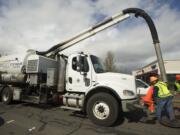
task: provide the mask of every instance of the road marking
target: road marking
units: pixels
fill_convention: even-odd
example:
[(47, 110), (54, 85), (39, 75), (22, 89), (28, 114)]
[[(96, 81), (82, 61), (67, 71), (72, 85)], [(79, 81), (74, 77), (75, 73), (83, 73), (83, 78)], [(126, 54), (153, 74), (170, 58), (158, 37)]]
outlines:
[(30, 132), (31, 132), (31, 131), (36, 129), (36, 127), (33, 127), (27, 130)]
[(9, 121), (5, 122), (8, 124), (9, 124), (15, 121), (16, 120), (11, 120)]

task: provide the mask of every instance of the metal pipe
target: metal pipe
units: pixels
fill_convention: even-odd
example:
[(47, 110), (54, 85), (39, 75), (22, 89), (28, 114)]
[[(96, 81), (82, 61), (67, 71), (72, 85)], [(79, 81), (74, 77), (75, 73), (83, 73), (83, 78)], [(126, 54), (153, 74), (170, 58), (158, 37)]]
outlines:
[(167, 79), (165, 68), (164, 63), (162, 56), (161, 49), (160, 48), (160, 44), (159, 43), (155, 43), (154, 45), (157, 57), (157, 60), (159, 67), (161, 75), (161, 79), (165, 82), (169, 81)]
[(116, 24), (119, 23), (119, 22), (124, 20), (128, 18), (129, 16), (130, 15), (125, 15), (123, 16), (122, 16), (111, 21), (110, 21), (103, 25), (99, 25), (98, 27), (94, 26), (91, 28), (86, 32), (80, 36), (79, 36), (76, 38), (75, 38), (66, 44), (65, 44), (62, 46), (61, 46), (54, 51), (56, 53), (57, 53), (63, 50), (68, 48), (77, 43), (94, 35), (97, 33), (106, 29), (109, 27), (111, 27), (111, 26)]

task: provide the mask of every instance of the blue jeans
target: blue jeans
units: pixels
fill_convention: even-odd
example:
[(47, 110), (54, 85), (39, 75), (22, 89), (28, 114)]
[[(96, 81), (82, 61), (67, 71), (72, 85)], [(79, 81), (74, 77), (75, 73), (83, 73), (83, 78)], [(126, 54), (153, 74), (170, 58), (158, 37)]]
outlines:
[(161, 121), (162, 113), (164, 110), (166, 112), (166, 116), (167, 114), (170, 120), (171, 120), (175, 119), (173, 107), (172, 102), (172, 98), (174, 97), (170, 96), (166, 98), (161, 99), (163, 98), (159, 99), (157, 99), (157, 109), (156, 114), (159, 121)]

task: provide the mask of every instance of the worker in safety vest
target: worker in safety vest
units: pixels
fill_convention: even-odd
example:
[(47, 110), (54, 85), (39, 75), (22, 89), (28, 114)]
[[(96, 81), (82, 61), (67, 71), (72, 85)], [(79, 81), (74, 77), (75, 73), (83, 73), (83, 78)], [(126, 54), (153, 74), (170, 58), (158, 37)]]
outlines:
[(165, 109), (166, 114), (167, 114), (170, 121), (171, 122), (173, 122), (175, 119), (174, 112), (173, 108), (172, 101), (173, 96), (172, 95), (168, 89), (167, 84), (163, 82), (158, 79), (158, 76), (154, 75), (152, 76), (150, 76), (150, 81), (153, 86), (154, 86), (154, 90), (153, 95), (155, 103), (157, 104), (156, 113), (158, 121), (160, 122), (162, 121), (161, 116), (162, 118), (162, 113), (164, 110)]
[(180, 92), (180, 74), (179, 74), (177, 75), (176, 75), (175, 88), (175, 89), (179, 94)]
[(155, 112), (155, 107), (153, 99), (153, 95), (154, 87), (152, 86), (150, 86), (146, 95), (141, 97), (141, 101), (142, 99), (143, 104), (147, 104), (148, 106), (148, 108), (152, 114), (153, 113)]

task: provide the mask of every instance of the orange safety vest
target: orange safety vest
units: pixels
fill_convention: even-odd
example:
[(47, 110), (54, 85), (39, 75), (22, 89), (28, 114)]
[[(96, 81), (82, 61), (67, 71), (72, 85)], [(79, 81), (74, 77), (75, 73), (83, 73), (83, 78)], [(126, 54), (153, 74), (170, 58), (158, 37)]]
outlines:
[(152, 86), (151, 85), (146, 95), (142, 97), (141, 97), (143, 102), (149, 105), (149, 110), (153, 112), (154, 112), (155, 108), (153, 100), (153, 95), (154, 87)]
[(152, 102), (153, 100), (153, 93), (154, 87), (152, 86), (151, 85), (146, 95), (142, 97), (142, 100), (145, 102)]

